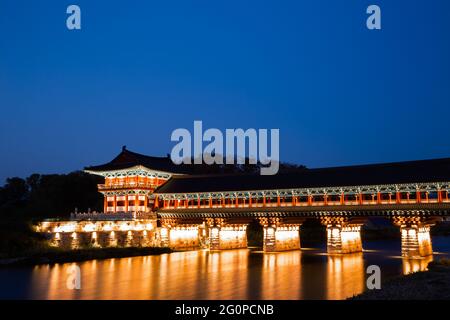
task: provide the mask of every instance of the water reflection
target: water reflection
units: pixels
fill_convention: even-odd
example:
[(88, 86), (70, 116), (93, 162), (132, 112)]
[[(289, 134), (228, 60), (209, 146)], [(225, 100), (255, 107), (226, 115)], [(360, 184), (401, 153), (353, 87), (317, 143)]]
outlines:
[[(391, 277), (418, 271), (425, 270), (432, 257), (424, 259), (403, 259), (378, 251), (341, 255), (328, 255), (318, 250), (307, 250), (265, 254), (244, 249), (218, 252), (210, 252), (205, 250), (173, 253), (153, 256), (88, 261), (77, 264), (81, 271), (81, 290), (71, 290), (67, 288), (68, 270), (74, 263), (36, 266), (32, 268), (24, 268), (11, 271), (17, 279), (30, 279), (21, 282), (23, 287), (18, 290), (12, 286), (1, 291), (12, 293), (16, 290), (18, 298), (35, 299), (344, 299), (365, 291), (367, 265), (376, 264), (381, 267), (383, 281)], [(8, 283), (9, 274), (0, 268), (0, 282)]]
[(328, 257), (328, 265), (326, 277), (327, 277), (327, 299), (343, 299), (363, 292), (365, 288), (365, 281), (366, 277), (364, 265), (363, 253), (352, 253), (354, 254), (333, 255)]
[(289, 252), (277, 253), (262, 254), (263, 261), (262, 265), (260, 299), (302, 299), (302, 294), (301, 289), (302, 284), (301, 267), (301, 259), (302, 255), (301, 251), (293, 251)]
[(409, 259), (403, 258), (402, 260), (403, 270), (403, 274), (407, 274), (427, 270), (427, 266), (429, 262), (433, 261), (433, 256), (428, 256), (421, 259)]

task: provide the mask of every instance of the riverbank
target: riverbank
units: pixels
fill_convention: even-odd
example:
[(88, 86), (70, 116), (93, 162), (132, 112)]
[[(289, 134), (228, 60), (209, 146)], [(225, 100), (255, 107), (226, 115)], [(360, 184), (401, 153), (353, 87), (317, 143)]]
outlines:
[(382, 284), (381, 290), (370, 290), (349, 299), (358, 300), (450, 300), (450, 259), (442, 259), (436, 262), (430, 262), (428, 266), (428, 271), (417, 272), (390, 280)]
[(0, 259), (0, 267), (47, 264), (62, 263), (85, 261), (96, 259), (102, 259), (117, 258), (141, 256), (163, 254), (172, 252), (171, 248), (145, 247), (128, 247), (124, 248), (118, 247), (112, 248), (92, 248), (72, 250), (65, 250), (57, 248), (50, 248), (42, 252), (36, 253), (21, 257), (8, 258), (4, 259)]

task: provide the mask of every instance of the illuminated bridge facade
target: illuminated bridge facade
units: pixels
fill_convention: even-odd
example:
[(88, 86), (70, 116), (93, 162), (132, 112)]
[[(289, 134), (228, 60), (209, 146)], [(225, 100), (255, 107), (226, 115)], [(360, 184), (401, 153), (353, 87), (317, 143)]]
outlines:
[[(263, 245), (266, 252), (300, 249), (300, 229), (305, 219), (317, 219), (326, 227), (328, 252), (341, 254), (362, 251), (361, 228), (371, 217), (384, 217), (398, 226), (402, 241), (402, 255), (406, 257), (426, 256), (432, 254), (430, 228), (450, 216), (450, 159), (440, 159), (317, 169), (306, 169), (270, 176), (261, 176), (256, 174), (208, 175), (193, 174), (187, 167), (173, 165), (169, 158), (148, 157), (123, 149), (118, 156), (107, 164), (86, 168), (87, 172), (104, 176), (106, 182), (98, 187), (105, 198), (103, 220), (125, 214), (138, 215), (151, 214), (153, 220), (143, 220), (120, 227), (118, 231), (154, 233), (159, 245), (172, 247), (176, 249), (208, 247), (212, 250), (218, 250), (247, 247), (247, 225), (256, 220), (264, 229)], [(53, 233), (53, 224), (40, 231)], [(142, 230), (142, 226), (154, 226), (153, 230)], [(96, 227), (96, 232), (102, 232), (101, 227)]]

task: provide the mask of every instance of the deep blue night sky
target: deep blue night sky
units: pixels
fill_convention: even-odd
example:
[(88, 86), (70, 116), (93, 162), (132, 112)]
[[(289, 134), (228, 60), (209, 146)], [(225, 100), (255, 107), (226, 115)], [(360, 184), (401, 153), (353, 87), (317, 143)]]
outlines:
[[(56, 1), (0, 0), (0, 186), (8, 176), (26, 176), (32, 173), (62, 173), (109, 161), (126, 145), (130, 150), (153, 155), (165, 155), (171, 151), (170, 133), (178, 127), (192, 128), (194, 120), (202, 120), (205, 128), (280, 128), (281, 161), (301, 163), (313, 167), (420, 159), (450, 156), (449, 122), (450, 116), (450, 0), (402, 1), (398, 0), (306, 1), (187, 1), (94, 1), (90, 0)], [(78, 4), (82, 11), (82, 31), (70, 31), (65, 27), (66, 9), (69, 4)], [(382, 10), (382, 31), (370, 31), (365, 27), (368, 4), (379, 4)]]

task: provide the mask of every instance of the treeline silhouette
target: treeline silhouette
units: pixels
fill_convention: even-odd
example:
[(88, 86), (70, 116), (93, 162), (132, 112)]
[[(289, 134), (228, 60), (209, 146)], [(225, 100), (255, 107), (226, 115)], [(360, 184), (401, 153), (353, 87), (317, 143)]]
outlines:
[(34, 174), (25, 179), (16, 177), (7, 179), (6, 184), (0, 188), (0, 213), (3, 218), (47, 218), (67, 216), (77, 208), (79, 211), (96, 210), (101, 210), (103, 205), (102, 195), (97, 190), (97, 184), (102, 182), (103, 178), (78, 171), (67, 174), (58, 174), (46, 175)]
[(66, 217), (77, 208), (81, 211), (90, 210), (101, 210), (103, 205), (102, 195), (97, 190), (97, 184), (102, 182), (103, 178), (78, 171), (67, 174), (58, 174), (46, 175), (34, 174), (25, 179), (15, 177), (7, 179), (5, 185), (0, 188), (0, 258), (18, 257), (45, 251), (47, 244), (42, 236), (33, 232), (32, 223), (43, 218)]

